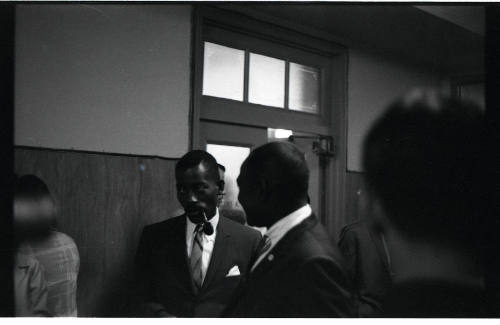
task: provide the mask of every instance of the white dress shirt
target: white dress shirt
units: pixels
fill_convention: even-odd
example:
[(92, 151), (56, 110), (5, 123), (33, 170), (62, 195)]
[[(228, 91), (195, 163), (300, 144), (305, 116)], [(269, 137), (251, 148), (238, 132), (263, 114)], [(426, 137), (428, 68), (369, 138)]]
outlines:
[(299, 224), (312, 214), (312, 210), (309, 204), (307, 204), (302, 207), (296, 210), (285, 217), (281, 219), (271, 226), (265, 235), (268, 237), (271, 242), (271, 246), (265, 253), (258, 257), (251, 270), (252, 272), (256, 267), (268, 254), (276, 245), (291, 229)]
[[(208, 221), (212, 224), (214, 231), (212, 235), (207, 235), (203, 232), (202, 237), (203, 250), (202, 254), (202, 274), (204, 279), (207, 271), (212, 254), (215, 242), (217, 230), (217, 226), (219, 221), (219, 212), (217, 208), (215, 216)], [(188, 260), (190, 258), (191, 254), (194, 237), (194, 232), (196, 225), (186, 216), (187, 221), (186, 224), (186, 242)]]

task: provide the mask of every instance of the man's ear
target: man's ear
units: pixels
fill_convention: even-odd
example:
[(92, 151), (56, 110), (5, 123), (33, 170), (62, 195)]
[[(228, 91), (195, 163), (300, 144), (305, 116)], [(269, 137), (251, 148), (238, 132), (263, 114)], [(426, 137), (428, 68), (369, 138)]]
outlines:
[(224, 180), (218, 180), (220, 181), (216, 181), (218, 182), (216, 183), (219, 189), (218, 191), (220, 195), (221, 194), (224, 192), (225, 184)]

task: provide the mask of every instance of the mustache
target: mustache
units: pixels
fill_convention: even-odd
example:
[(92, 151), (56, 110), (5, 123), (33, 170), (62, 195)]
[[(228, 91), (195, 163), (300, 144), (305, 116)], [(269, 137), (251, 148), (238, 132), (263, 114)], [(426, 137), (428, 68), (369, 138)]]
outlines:
[(200, 205), (196, 204), (193, 204), (186, 206), (185, 211), (188, 213), (200, 213), (200, 214), (205, 211), (204, 207)]
[(215, 232), (214, 231), (212, 224), (208, 221), (207, 216), (204, 210), (201, 206), (197, 205), (191, 205), (185, 208), (186, 212), (186, 213), (191, 221), (197, 224), (202, 224), (203, 229), (202, 227), (204, 233), (207, 235), (211, 235)]

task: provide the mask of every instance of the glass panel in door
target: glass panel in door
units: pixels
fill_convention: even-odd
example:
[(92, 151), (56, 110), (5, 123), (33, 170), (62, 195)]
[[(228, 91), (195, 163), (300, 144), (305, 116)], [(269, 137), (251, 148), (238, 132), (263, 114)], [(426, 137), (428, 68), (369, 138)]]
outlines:
[(224, 193), (219, 208), (223, 212), (224, 216), (237, 221), (244, 224), (246, 220), (243, 209), (238, 200), (239, 189), (236, 181), (239, 174), (241, 165), (248, 156), (251, 148), (238, 146), (207, 143), (206, 150), (215, 157), (218, 163), (224, 167), (224, 180), (225, 184)]

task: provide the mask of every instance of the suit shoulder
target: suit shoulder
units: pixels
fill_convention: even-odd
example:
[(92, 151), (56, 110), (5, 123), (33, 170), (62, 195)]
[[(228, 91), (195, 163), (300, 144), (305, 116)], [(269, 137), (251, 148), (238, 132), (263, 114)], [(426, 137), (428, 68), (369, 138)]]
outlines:
[(75, 242), (72, 237), (62, 232), (53, 230), (52, 232), (51, 230), (51, 237), (50, 235), (51, 240), (52, 240), (58, 243), (59, 245), (64, 246), (76, 246)]
[(229, 234), (251, 238), (260, 239), (261, 237), (260, 232), (248, 226), (244, 225), (243, 225), (228, 218), (225, 217), (221, 217), (224, 218), (225, 227)]
[(347, 225), (343, 228), (342, 229), (340, 235), (340, 241), (341, 241), (345, 238), (356, 238), (368, 235), (369, 233), (369, 229), (366, 223), (362, 221), (358, 221)]
[(171, 218), (155, 223), (144, 226), (143, 233), (153, 233), (170, 229), (181, 223), (184, 216), (178, 216), (176, 217)]
[(341, 233), (351, 232), (354, 231), (354, 232), (358, 231), (366, 226), (365, 223), (366, 222), (360, 221), (359, 220), (357, 221), (346, 225), (342, 228)]
[(337, 261), (342, 259), (341, 254), (334, 242), (334, 240), (320, 224), (319, 224), (314, 227), (305, 231), (302, 236), (298, 239), (296, 244), (297, 256), (304, 260), (318, 259), (331, 259)]

